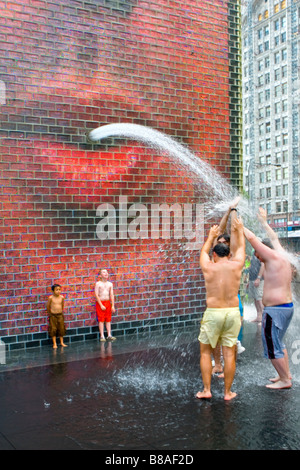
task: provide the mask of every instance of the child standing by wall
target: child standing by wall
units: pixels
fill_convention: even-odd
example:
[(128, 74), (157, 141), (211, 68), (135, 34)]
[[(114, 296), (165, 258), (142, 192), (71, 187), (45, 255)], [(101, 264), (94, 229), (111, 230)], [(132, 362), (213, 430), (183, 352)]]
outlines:
[(96, 309), (97, 318), (99, 323), (100, 341), (105, 342), (106, 340), (104, 336), (104, 322), (106, 327), (107, 333), (107, 340), (113, 341), (117, 339), (111, 335), (111, 315), (115, 312), (114, 303), (114, 299), (113, 284), (110, 282), (108, 280), (109, 275), (106, 269), (100, 269), (100, 279), (95, 285)]
[(49, 329), (48, 329), (50, 337), (52, 337), (53, 344), (53, 348), (57, 349), (56, 336), (59, 336), (61, 346), (65, 347), (67, 346), (63, 341), (63, 337), (66, 333), (66, 328), (65, 328), (63, 312), (64, 308), (64, 298), (61, 294), (61, 286), (58, 284), (54, 284), (52, 287), (53, 295), (49, 296), (47, 304), (47, 310), (49, 317)]

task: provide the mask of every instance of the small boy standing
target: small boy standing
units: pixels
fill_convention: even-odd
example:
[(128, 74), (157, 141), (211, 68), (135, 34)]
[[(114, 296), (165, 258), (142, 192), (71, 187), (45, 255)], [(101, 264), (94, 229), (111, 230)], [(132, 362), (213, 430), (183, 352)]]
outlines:
[(54, 284), (52, 287), (53, 295), (49, 296), (47, 304), (47, 310), (49, 317), (49, 327), (48, 331), (51, 338), (52, 337), (53, 344), (53, 348), (57, 349), (56, 336), (59, 336), (61, 346), (66, 347), (68, 346), (63, 342), (63, 337), (66, 333), (66, 328), (65, 328), (63, 312), (64, 308), (64, 298), (61, 294), (61, 286), (58, 284)]
[(100, 280), (96, 282), (95, 287), (96, 306), (96, 310), (97, 318), (99, 323), (100, 341), (105, 342), (106, 340), (104, 336), (104, 322), (106, 327), (107, 333), (107, 340), (112, 341), (117, 339), (111, 335), (111, 317), (115, 310), (114, 303), (114, 299), (113, 284), (107, 280), (109, 276), (107, 269), (101, 269), (99, 274), (100, 276)]

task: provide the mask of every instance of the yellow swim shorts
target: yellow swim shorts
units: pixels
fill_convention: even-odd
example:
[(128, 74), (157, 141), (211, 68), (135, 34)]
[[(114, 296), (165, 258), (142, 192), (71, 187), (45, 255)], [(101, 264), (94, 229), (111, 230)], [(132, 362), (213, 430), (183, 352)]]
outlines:
[(241, 328), (241, 318), (238, 306), (233, 308), (207, 308), (204, 314), (201, 322), (200, 333), (197, 340), (204, 344), (210, 344), (212, 348), (215, 348), (218, 343), (223, 346), (231, 347), (235, 345)]

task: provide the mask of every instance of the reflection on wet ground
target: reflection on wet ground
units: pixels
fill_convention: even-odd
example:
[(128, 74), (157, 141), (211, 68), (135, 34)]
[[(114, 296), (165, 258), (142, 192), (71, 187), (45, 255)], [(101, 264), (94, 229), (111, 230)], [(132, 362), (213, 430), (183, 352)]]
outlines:
[[(239, 395), (230, 402), (223, 402), (223, 380), (213, 376), (213, 399), (206, 401), (197, 400), (194, 395), (202, 386), (199, 368), (199, 347), (197, 339), (198, 329), (151, 338), (119, 340), (114, 343), (101, 344), (97, 341), (69, 347), (64, 352), (42, 351), (30, 352), (30, 367), (17, 366), (16, 356), (7, 358), (7, 364), (0, 369), (0, 449), (47, 449), (164, 450), (182, 451), (186, 450), (271, 449), (299, 449), (300, 435), (299, 421), (300, 399), (299, 364), (290, 363), (294, 379), (292, 390), (273, 391), (264, 388), (268, 378), (274, 375), (272, 367), (267, 360), (263, 359), (259, 326), (245, 319), (242, 342), (246, 349), (238, 358), (237, 370), (233, 388)], [(286, 340), (289, 348), (297, 338), (293, 335)]]

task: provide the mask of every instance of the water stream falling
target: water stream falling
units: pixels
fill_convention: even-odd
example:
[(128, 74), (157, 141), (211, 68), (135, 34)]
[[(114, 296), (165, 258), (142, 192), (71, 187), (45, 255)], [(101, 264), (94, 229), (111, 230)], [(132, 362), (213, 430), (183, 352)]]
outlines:
[[(197, 156), (185, 146), (179, 143), (172, 138), (154, 129), (139, 125), (128, 123), (120, 123), (116, 124), (110, 124), (99, 127), (89, 132), (88, 139), (93, 142), (97, 142), (104, 139), (114, 137), (121, 137), (136, 140), (141, 142), (160, 152), (167, 153), (174, 162), (188, 171), (189, 177), (199, 184), (205, 185), (209, 192), (210, 198), (206, 205), (209, 213), (214, 209), (223, 211), (224, 206), (227, 210), (228, 205), (227, 203), (236, 197), (238, 194), (230, 184), (208, 163)], [(242, 206), (245, 206), (246, 201), (242, 201)]]

